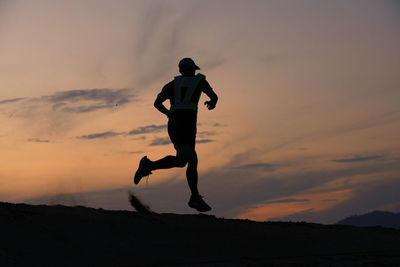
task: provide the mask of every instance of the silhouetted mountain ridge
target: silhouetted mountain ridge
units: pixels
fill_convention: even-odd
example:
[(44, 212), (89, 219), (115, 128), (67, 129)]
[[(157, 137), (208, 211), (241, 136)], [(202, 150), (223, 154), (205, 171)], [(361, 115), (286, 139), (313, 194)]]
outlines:
[(129, 211), (113, 211), (76, 206), (76, 207), (0, 203), (0, 266), (160, 266), (172, 265), (189, 266), (337, 266), (361, 266), (365, 263), (383, 266), (400, 266), (400, 254), (398, 247), (400, 240), (400, 230), (380, 227), (369, 227), (365, 228), (341, 225), (326, 225), (307, 223), (275, 222), (256, 222), (248, 220), (226, 219), (200, 214), (188, 215), (145, 213)]
[(360, 226), (379, 226), (395, 228), (400, 228), (400, 213), (396, 213), (385, 211), (375, 211), (361, 215), (354, 215), (339, 221), (337, 224), (345, 225)]

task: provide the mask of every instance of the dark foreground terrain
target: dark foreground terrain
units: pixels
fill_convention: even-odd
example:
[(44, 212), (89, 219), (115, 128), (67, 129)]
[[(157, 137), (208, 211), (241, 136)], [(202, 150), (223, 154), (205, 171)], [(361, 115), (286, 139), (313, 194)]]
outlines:
[(35, 206), (19, 204), (0, 203), (0, 266), (224, 266), (382, 266), (400, 266), (400, 230), (378, 227), (365, 228), (340, 225), (322, 225), (306, 223), (256, 222), (245, 220), (222, 219), (204, 215), (146, 214), (127, 211), (110, 211), (81, 207), (49, 206)]

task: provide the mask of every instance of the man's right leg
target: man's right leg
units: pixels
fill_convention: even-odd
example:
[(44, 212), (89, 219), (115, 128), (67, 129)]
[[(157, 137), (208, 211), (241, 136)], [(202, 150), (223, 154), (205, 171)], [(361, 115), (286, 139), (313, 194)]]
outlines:
[(198, 161), (196, 152), (193, 146), (188, 144), (175, 144), (174, 146), (177, 152), (176, 156), (167, 156), (159, 160), (153, 162), (149, 160), (147, 165), (150, 171), (161, 169), (165, 169), (177, 167), (185, 167), (187, 163), (188, 165), (186, 172), (187, 179), (190, 190), (193, 195), (199, 195), (197, 186), (198, 180), (197, 165)]
[(138, 184), (142, 178), (152, 173), (153, 170), (162, 169), (166, 169), (176, 167), (184, 167), (188, 161), (184, 161), (176, 156), (172, 156), (170, 155), (158, 160), (153, 162), (146, 157), (148, 156), (144, 156), (140, 161), (138, 169), (135, 174), (134, 181), (135, 184)]
[(152, 173), (153, 170), (163, 169), (167, 169), (177, 167), (185, 167), (188, 161), (182, 152), (182, 146), (173, 144), (177, 151), (177, 155), (175, 156), (170, 155), (156, 161), (150, 161), (145, 155), (140, 161), (138, 169), (135, 174), (134, 181), (135, 184), (138, 184), (142, 178)]
[(180, 159), (179, 160), (177, 156), (174, 156), (170, 155), (156, 161), (150, 161), (149, 166), (151, 171), (152, 170), (163, 169), (167, 169), (177, 167), (184, 167), (186, 164), (186, 162)]

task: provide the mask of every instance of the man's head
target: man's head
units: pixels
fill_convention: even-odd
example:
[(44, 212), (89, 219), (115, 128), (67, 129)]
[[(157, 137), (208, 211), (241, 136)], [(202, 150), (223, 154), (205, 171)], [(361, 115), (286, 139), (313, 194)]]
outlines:
[(183, 75), (194, 75), (196, 70), (201, 69), (194, 63), (193, 59), (189, 58), (183, 58), (179, 63), (179, 72)]

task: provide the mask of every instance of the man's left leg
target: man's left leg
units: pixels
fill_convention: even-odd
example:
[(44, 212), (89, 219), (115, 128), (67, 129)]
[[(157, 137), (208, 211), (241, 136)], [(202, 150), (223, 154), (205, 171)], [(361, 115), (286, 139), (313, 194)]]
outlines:
[(188, 161), (188, 165), (186, 171), (186, 175), (189, 187), (192, 195), (199, 195), (198, 188), (198, 173), (197, 169), (198, 161), (197, 154), (195, 150), (193, 150), (192, 155), (193, 153), (192, 159)]
[(202, 196), (198, 193), (198, 174), (197, 170), (198, 160), (197, 154), (193, 146), (188, 145), (184, 145), (177, 149), (177, 154), (178, 158), (183, 157), (187, 160), (188, 164), (186, 172), (187, 179), (189, 187), (191, 192), (191, 196), (188, 204), (190, 207), (195, 209), (201, 212), (205, 212), (211, 210), (211, 207), (204, 201)]

